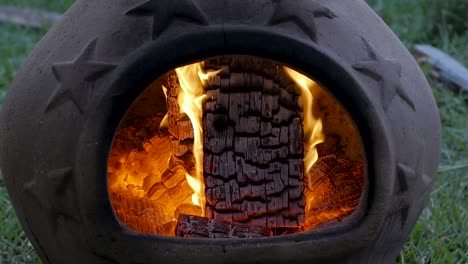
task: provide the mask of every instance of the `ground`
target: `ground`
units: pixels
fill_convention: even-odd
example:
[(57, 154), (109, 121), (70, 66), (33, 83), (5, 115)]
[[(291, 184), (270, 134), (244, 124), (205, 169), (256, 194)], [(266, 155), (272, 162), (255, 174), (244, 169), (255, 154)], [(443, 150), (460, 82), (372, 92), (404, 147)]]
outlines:
[[(449, 91), (428, 76), (439, 107), (443, 128), (443, 142), (440, 166), (437, 181), (428, 204), (399, 257), (396, 263), (468, 263), (468, 150), (468, 95)], [(468, 20), (465, 16), (468, 12), (468, 0), (368, 0), (369, 4), (378, 12), (409, 48), (418, 43), (430, 44), (440, 48), (467, 66), (468, 62)], [(10, 24), (0, 23), (0, 108), (5, 93), (15, 74), (31, 50), (47, 29), (31, 30)], [(16, 217), (0, 174), (0, 246), (0, 263), (41, 263), (24, 234)], [(0, 0), (0, 5), (5, 4), (37, 8), (50, 11), (63, 12), (72, 4), (74, 0)], [(423, 71), (427, 73), (432, 69), (427, 65), (422, 65)]]

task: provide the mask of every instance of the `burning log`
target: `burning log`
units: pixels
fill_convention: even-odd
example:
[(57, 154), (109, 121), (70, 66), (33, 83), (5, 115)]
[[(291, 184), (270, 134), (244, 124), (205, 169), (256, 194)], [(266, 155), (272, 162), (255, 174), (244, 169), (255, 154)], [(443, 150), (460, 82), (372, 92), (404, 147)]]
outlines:
[(270, 228), (263, 226), (258, 226), (247, 224), (226, 222), (218, 220), (205, 218), (206, 217), (191, 216), (183, 214), (179, 216), (176, 232), (176, 237), (193, 238), (210, 238), (214, 239), (219, 238), (245, 238), (268, 237), (273, 234)]
[(109, 162), (109, 184), (111, 195), (111, 200), (116, 213), (120, 220), (133, 230), (151, 234), (174, 235), (176, 223), (173, 219), (178, 217), (179, 213), (188, 213), (201, 216), (201, 207), (181, 206), (191, 202), (192, 191), (186, 180), (186, 173), (193, 164), (190, 152), (179, 158), (171, 153), (170, 134), (167, 130), (160, 130), (160, 124), (164, 116), (160, 114), (156, 117), (141, 121), (135, 121), (128, 127), (119, 131), (115, 138)]
[(178, 96), (181, 89), (178, 79), (177, 74), (173, 70), (168, 76), (166, 80), (167, 96), (168, 115), (169, 131), (171, 135), (171, 150), (172, 154), (180, 158), (190, 152), (194, 137), (194, 133), (192, 124), (189, 118), (185, 114), (181, 113), (179, 104), (178, 100)]
[[(364, 186), (364, 166), (362, 162), (353, 162), (343, 158), (339, 158), (336, 156), (344, 152), (340, 148), (340, 138), (336, 136), (329, 136), (325, 142), (316, 146), (320, 155), (326, 155), (319, 158), (305, 178), (306, 185), (305, 194), (313, 194), (314, 200), (307, 200), (306, 215), (306, 220), (304, 224), (304, 228), (310, 230), (324, 227), (336, 224), (348, 216), (357, 208)], [(331, 154), (332, 153), (337, 153), (337, 155)]]
[(206, 189), (206, 209), (208, 218), (213, 218), (217, 221), (240, 222), (273, 228), (296, 228), (303, 223), (305, 200), (303, 193), (303, 160), (304, 156), (301, 111), (298, 101), (298, 93), (291, 89), (281, 88), (286, 86), (277, 80), (279, 75), (275, 66), (258, 65), (259, 61), (225, 61), (221, 58), (217, 61), (208, 61), (205, 66), (214, 70), (222, 69), (219, 75), (209, 79), (205, 88), (207, 92), (207, 99), (205, 103), (203, 119), (204, 131), (204, 177)]

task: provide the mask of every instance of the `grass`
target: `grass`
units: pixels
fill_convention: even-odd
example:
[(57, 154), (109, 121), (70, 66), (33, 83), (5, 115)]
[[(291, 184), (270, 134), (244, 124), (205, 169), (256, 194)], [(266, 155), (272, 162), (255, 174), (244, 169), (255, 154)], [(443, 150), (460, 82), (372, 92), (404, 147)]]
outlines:
[(12, 5), (17, 7), (26, 8), (31, 8), (43, 10), (53, 12), (63, 13), (73, 4), (74, 0), (0, 0), (0, 5)]
[(396, 33), (408, 47), (420, 43), (426, 43), (442, 49), (462, 62), (466, 65), (468, 64), (468, 21), (467, 17), (468, 9), (468, 0), (462, 0), (379, 0), (368, 0), (369, 4), (374, 8), (385, 21)]
[[(468, 105), (468, 96), (451, 92), (429, 78), (440, 110), (443, 127), (443, 142), (441, 160), (437, 183), (428, 204), (399, 257), (396, 263), (468, 263), (468, 198)], [(368, 0), (369, 4), (377, 11), (409, 48), (418, 43), (427, 43), (442, 49), (466, 65), (468, 65), (468, 20), (465, 16), (468, 12), (468, 0)], [(30, 30), (10, 24), (0, 24), (0, 106), (5, 93), (16, 72), (30, 51), (45, 32), (45, 30)], [(1, 175), (0, 177), (0, 263), (41, 263), (20, 227), (10, 202)], [(65, 11), (74, 0), (0, 0), (0, 4), (11, 4), (23, 7), (30, 7), (59, 12)], [(429, 73), (430, 67), (423, 64), (423, 70)]]
[(22, 230), (7, 194), (2, 180), (0, 180), (0, 222), (2, 223), (0, 226), (0, 263), (32, 263), (40, 263), (39, 259), (26, 236)]
[(26, 29), (17, 25), (1, 23), (0, 26), (0, 105), (1, 105), (4, 95), (16, 72), (24, 61), (27, 56), (34, 46), (44, 33), (43, 31), (31, 30)]

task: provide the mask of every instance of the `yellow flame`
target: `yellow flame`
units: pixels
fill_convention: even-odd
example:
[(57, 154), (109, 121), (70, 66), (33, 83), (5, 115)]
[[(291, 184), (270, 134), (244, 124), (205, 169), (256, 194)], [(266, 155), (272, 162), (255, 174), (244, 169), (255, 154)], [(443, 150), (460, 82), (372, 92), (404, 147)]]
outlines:
[(175, 69), (178, 77), (181, 89), (181, 90), (178, 96), (178, 102), (182, 113), (185, 113), (191, 121), (194, 132), (194, 138), (193, 151), (195, 162), (195, 171), (194, 175), (186, 174), (187, 181), (194, 192), (192, 196), (192, 201), (194, 204), (200, 206), (204, 211), (205, 203), (203, 172), (203, 129), (202, 125), (203, 103), (205, 97), (203, 85), (200, 78), (200, 72), (202, 72), (201, 65), (200, 62)]
[(284, 66), (284, 70), (300, 89), (303, 102), (304, 111), (304, 142), (306, 147), (304, 160), (305, 166), (305, 171), (309, 172), (313, 165), (318, 159), (318, 154), (316, 146), (324, 141), (323, 126), (322, 120), (319, 118), (315, 118), (313, 114), (313, 106), (314, 100), (312, 92), (313, 89), (320, 89), (319, 85), (315, 81), (296, 71)]
[(192, 203), (203, 208), (201, 202), (202, 204), (202, 200), (200, 196), (200, 190), (204, 189), (203, 188), (202, 182), (199, 181), (199, 180), (187, 173), (186, 174), (186, 179), (188, 183), (192, 190), (194, 190), (194, 194), (192, 196)]
[(169, 127), (169, 116), (167, 113), (162, 120), (159, 127), (161, 129), (165, 129)]
[(223, 68), (216, 71), (205, 72), (199, 71), (198, 75), (200, 79), (201, 80), (203, 85), (206, 85), (206, 82), (211, 78), (217, 75), (223, 71), (225, 69)]

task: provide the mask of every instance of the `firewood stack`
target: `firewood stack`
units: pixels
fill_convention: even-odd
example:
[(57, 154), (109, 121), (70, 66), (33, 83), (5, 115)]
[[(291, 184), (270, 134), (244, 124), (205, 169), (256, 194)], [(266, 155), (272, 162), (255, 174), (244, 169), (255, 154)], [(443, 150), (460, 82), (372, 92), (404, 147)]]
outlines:
[[(145, 197), (145, 190), (148, 190), (152, 183), (160, 181), (162, 173), (161, 168), (167, 167), (167, 163), (169, 147), (168, 134), (166, 131), (159, 131), (159, 125), (163, 118), (164, 114), (160, 113), (154, 117), (143, 120), (135, 120), (127, 127), (117, 132), (111, 151), (108, 166), (108, 178), (111, 201), (115, 212), (121, 221), (134, 230), (147, 233), (160, 234), (168, 233), (159, 226), (173, 220), (167, 217), (166, 208), (163, 203)], [(161, 155), (155, 155), (156, 145)]]
[[(165, 139), (168, 133), (159, 130), (159, 125), (165, 115), (161, 113), (153, 117), (143, 120), (133, 122), (127, 127), (118, 131), (115, 137), (110, 154), (108, 165), (108, 177), (109, 187), (114, 188), (118, 188), (123, 181), (126, 181), (134, 184), (151, 175), (154, 180), (159, 180), (162, 173), (161, 169), (167, 167), (169, 144)], [(155, 146), (157, 146), (162, 155), (154, 155), (155, 151)]]
[[(158, 114), (156, 117), (141, 121), (132, 122), (128, 127), (117, 132), (112, 149), (109, 162), (109, 187), (111, 195), (111, 201), (115, 211), (120, 220), (133, 230), (151, 234), (174, 235), (176, 226), (176, 220), (180, 214), (202, 215), (201, 207), (194, 206), (191, 201), (192, 190), (188, 184), (185, 175), (193, 166), (193, 159), (190, 152), (184, 152), (188, 147), (187, 139), (190, 140), (190, 129), (179, 129), (180, 122), (175, 122), (167, 129), (160, 129), (160, 124), (163, 119), (164, 114)], [(184, 138), (180, 141), (187, 140), (182, 144), (178, 144), (179, 138)], [(177, 138), (172, 135), (181, 130)]]

